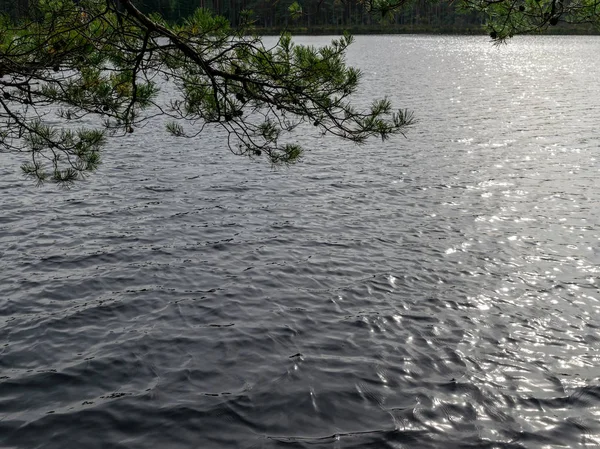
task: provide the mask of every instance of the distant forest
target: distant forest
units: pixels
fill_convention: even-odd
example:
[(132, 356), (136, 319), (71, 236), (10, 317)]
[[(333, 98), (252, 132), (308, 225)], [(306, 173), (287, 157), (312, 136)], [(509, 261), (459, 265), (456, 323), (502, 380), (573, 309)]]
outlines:
[[(209, 9), (227, 18), (234, 27), (240, 23), (243, 11), (252, 11), (254, 23), (259, 32), (278, 32), (285, 29), (289, 29), (299, 32), (332, 32), (347, 29), (353, 32), (417, 32), (421, 31), (438, 32), (481, 32), (483, 20), (481, 16), (475, 13), (463, 13), (458, 11), (454, 2), (445, 1), (417, 0), (411, 1), (398, 12), (386, 17), (368, 12), (362, 0), (138, 0), (135, 2), (143, 12), (156, 12), (169, 21), (178, 22), (199, 7)], [(15, 18), (26, 16), (37, 0), (0, 0), (0, 11)], [(289, 8), (296, 1), (303, 11), (297, 18), (292, 18)]]
[[(143, 0), (138, 3), (145, 12), (156, 11), (169, 20), (177, 21), (198, 7), (207, 8), (227, 18), (234, 27), (240, 22), (242, 11), (249, 10), (253, 12), (254, 25), (258, 28), (276, 31), (284, 29), (294, 29), (302, 31), (337, 29), (369, 29), (408, 28), (437, 30), (464, 29), (471, 28), (475, 31), (482, 31), (483, 18), (477, 14), (459, 13), (453, 2), (433, 2), (429, 0), (415, 0), (410, 2), (396, 14), (383, 18), (379, 15), (368, 13), (362, 0)], [(297, 19), (292, 18), (289, 8), (296, 1), (303, 10)]]

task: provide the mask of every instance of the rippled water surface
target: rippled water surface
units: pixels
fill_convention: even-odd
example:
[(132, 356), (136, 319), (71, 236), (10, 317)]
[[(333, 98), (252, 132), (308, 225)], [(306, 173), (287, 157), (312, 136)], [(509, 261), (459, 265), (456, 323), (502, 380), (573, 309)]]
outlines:
[[(18, 176), (18, 159), (2, 155), (0, 190), (0, 447), (33, 448), (501, 448), (598, 447), (600, 443), (600, 202), (599, 171), (600, 37), (521, 37), (498, 49), (482, 37), (358, 36), (348, 61), (364, 70), (363, 90), (357, 101), (366, 104), (374, 94), (390, 96), (398, 106), (414, 110), (420, 121), (405, 139), (356, 147), (335, 139), (306, 136), (299, 140), (310, 150), (301, 166), (272, 171), (266, 164), (230, 156), (220, 135), (207, 133), (198, 141), (180, 141), (150, 127), (125, 139), (112, 141), (100, 173), (72, 191), (36, 187)], [(326, 38), (301, 38), (304, 43), (322, 44)]]

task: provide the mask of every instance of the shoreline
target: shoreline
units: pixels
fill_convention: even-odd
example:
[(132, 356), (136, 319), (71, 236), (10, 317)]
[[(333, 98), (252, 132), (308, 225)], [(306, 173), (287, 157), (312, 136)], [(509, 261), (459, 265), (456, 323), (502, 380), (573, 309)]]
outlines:
[[(397, 35), (407, 34), (442, 35), (485, 35), (489, 34), (483, 28), (473, 27), (446, 27), (389, 25), (385, 26), (371, 25), (365, 25), (363, 26), (351, 26), (347, 27), (339, 26), (286, 27), (257, 27), (253, 30), (259, 35), (267, 36), (278, 35), (284, 32), (288, 32), (294, 35), (340, 35), (347, 31), (353, 35), (382, 35), (386, 34)], [(600, 30), (594, 29), (589, 27), (575, 26), (562, 26), (553, 28), (539, 33), (531, 33), (527, 35), (600, 35)]]

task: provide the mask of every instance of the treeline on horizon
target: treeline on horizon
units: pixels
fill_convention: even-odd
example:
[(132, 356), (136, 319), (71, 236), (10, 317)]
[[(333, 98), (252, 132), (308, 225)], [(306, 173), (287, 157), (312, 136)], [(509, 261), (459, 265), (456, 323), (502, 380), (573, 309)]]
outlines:
[[(408, 0), (404, 6), (390, 14), (384, 15), (369, 11), (366, 5), (369, 0), (135, 0), (134, 2), (144, 13), (158, 13), (169, 22), (176, 23), (183, 20), (199, 8), (204, 8), (224, 17), (235, 27), (248, 17), (244, 12), (251, 11), (250, 17), (257, 32), (265, 34), (277, 34), (285, 30), (303, 34), (335, 34), (347, 30), (355, 34), (382, 33), (484, 33), (484, 17), (477, 12), (460, 10), (459, 2), (444, 0)], [(16, 19), (27, 17), (35, 8), (35, 3), (39, 0), (0, 0), (0, 12)], [(587, 26), (574, 27), (561, 25), (551, 30), (553, 34), (582, 34), (595, 33)], [(301, 10), (301, 14), (292, 14), (290, 7), (295, 3), (299, 4)]]
[[(379, 13), (370, 13), (362, 0), (136, 0), (136, 5), (145, 13), (158, 13), (169, 22), (179, 22), (198, 8), (205, 8), (228, 19), (233, 26), (237, 26), (243, 19), (245, 11), (252, 11), (251, 18), (258, 31), (276, 33), (288, 29), (298, 32), (320, 32), (348, 30), (355, 32), (384, 31), (453, 31), (481, 32), (483, 20), (479, 14), (460, 12), (454, 2), (433, 2), (429, 0), (411, 0), (400, 10), (384, 17)], [(26, 17), (34, 6), (36, 0), (0, 0), (0, 11), (14, 18)], [(294, 15), (290, 13), (290, 7), (295, 1), (301, 6), (301, 14)]]
[[(482, 30), (483, 19), (478, 13), (460, 13), (453, 2), (433, 2), (429, 0), (413, 0), (397, 12), (384, 17), (380, 14), (369, 13), (363, 0), (140, 0), (138, 5), (146, 11), (156, 11), (168, 20), (178, 21), (199, 7), (205, 8), (225, 17), (236, 27), (243, 18), (243, 11), (251, 11), (255, 27), (262, 30), (276, 32), (286, 29), (308, 32), (341, 29), (386, 29), (390, 28), (439, 29), (471, 29), (478, 31)], [(290, 6), (297, 2), (302, 10), (296, 17), (290, 12)]]

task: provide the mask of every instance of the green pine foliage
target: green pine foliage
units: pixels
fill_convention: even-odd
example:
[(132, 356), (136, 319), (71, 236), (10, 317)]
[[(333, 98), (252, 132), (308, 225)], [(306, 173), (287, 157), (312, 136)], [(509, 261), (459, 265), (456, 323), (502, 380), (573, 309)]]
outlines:
[[(486, 19), (486, 27), (492, 39), (498, 42), (502, 42), (518, 34), (527, 34), (545, 32), (556, 27), (573, 27), (569, 29), (596, 30), (596, 33), (600, 28), (600, 11), (596, 0), (502, 0), (498, 1), (486, 0), (462, 0), (461, 7), (466, 10), (481, 12)], [(578, 26), (584, 28), (572, 28)]]
[[(266, 48), (259, 37), (252, 34), (249, 21), (244, 27), (232, 28), (228, 20), (205, 9), (199, 9), (177, 24), (170, 24), (159, 16), (144, 14), (129, 0), (39, 0), (31, 16), (15, 23), (4, 18), (0, 26), (0, 151), (27, 154), (29, 160), (22, 165), (23, 173), (39, 182), (49, 181), (68, 186), (96, 169), (107, 137), (134, 132), (150, 117), (160, 114), (169, 117), (167, 131), (178, 137), (200, 137), (207, 127), (223, 128), (228, 134), (229, 148), (236, 154), (263, 158), (274, 164), (292, 164), (304, 153), (290, 133), (302, 123), (313, 124), (322, 132), (360, 143), (373, 136), (384, 139), (403, 132), (412, 122), (412, 115), (404, 111), (395, 112), (387, 99), (376, 101), (370, 110), (358, 110), (351, 105), (351, 98), (360, 83), (361, 72), (346, 65), (344, 55), (353, 38), (346, 35), (321, 48), (295, 45), (289, 34), (283, 34), (275, 47)], [(159, 86), (168, 86), (170, 101), (166, 104), (159, 102)], [(97, 117), (97, 126), (85, 129), (81, 123), (90, 116)]]

